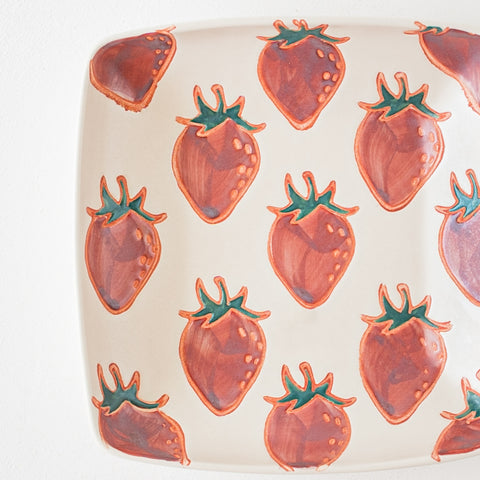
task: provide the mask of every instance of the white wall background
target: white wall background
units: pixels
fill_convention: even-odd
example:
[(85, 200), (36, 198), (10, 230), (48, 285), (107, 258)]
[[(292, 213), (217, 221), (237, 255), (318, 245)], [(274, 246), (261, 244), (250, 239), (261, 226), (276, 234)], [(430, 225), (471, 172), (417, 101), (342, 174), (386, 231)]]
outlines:
[[(480, 5), (474, 0), (436, 0), (389, 2), (382, 0), (301, 1), (297, 0), (245, 0), (241, 2), (178, 0), (99, 0), (45, 1), (1, 0), (0, 5), (0, 207), (1, 242), (0, 255), (0, 479), (91, 479), (247, 479), (253, 475), (198, 472), (158, 466), (112, 455), (97, 442), (90, 419), (90, 400), (86, 394), (77, 300), (75, 270), (75, 196), (79, 125), (84, 80), (89, 59), (94, 49), (106, 38), (133, 30), (159, 27), (210, 18), (259, 16), (297, 18), (312, 15), (416, 19), (429, 23), (454, 26), (480, 24)], [(426, 467), (352, 475), (333, 475), (338, 480), (361, 480), (446, 479), (476, 475), (480, 468), (480, 457)], [(333, 477), (327, 473), (320, 478)]]

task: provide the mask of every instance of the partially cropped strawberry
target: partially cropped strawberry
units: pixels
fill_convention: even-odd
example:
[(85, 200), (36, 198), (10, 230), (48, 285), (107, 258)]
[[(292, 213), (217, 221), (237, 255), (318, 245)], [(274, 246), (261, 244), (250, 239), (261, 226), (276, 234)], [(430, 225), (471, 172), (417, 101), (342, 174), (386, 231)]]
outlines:
[[(472, 389), (467, 378), (463, 378), (461, 384), (465, 405), (465, 409), (457, 414), (452, 413), (445, 411), (440, 414), (450, 422), (441, 433), (438, 438), (432, 453), (432, 458), (439, 462), (441, 456), (465, 453), (480, 449), (480, 393)], [(477, 372), (477, 379), (480, 373)]]
[(462, 88), (470, 106), (476, 113), (480, 114), (480, 35), (467, 32), (462, 30), (449, 28), (441, 28), (437, 26), (427, 26), (419, 22), (414, 22), (419, 29), (405, 32), (409, 34), (418, 34), (421, 47), (427, 57), (432, 64), (443, 72), (456, 80)]
[(97, 373), (103, 396), (101, 400), (92, 397), (92, 402), (98, 410), (98, 426), (100, 435), (106, 444), (129, 455), (176, 462), (186, 465), (190, 463), (185, 450), (185, 440), (183, 431), (179, 424), (160, 409), (169, 401), (168, 395), (162, 395), (156, 402), (147, 402), (138, 398), (138, 392), (140, 388), (140, 375), (138, 371), (134, 373), (128, 385), (124, 384), (119, 368), (116, 364), (112, 363), (109, 370), (114, 379), (115, 389), (108, 388), (101, 366), (97, 366)]
[(465, 296), (475, 305), (480, 306), (480, 251), (479, 247), (480, 229), (480, 200), (479, 185), (474, 171), (470, 169), (466, 172), (471, 185), (471, 193), (465, 192), (459, 185), (456, 175), (452, 172), (450, 183), (454, 203), (449, 207), (437, 207), (437, 210), (445, 215), (439, 234), (439, 249), (441, 258), (446, 270), (452, 279)]
[(159, 81), (165, 73), (175, 54), (176, 48), (176, 41), (171, 31), (174, 27), (132, 37), (112, 41), (100, 48), (95, 54), (90, 63), (90, 79), (93, 86), (127, 110), (138, 112), (149, 105)]

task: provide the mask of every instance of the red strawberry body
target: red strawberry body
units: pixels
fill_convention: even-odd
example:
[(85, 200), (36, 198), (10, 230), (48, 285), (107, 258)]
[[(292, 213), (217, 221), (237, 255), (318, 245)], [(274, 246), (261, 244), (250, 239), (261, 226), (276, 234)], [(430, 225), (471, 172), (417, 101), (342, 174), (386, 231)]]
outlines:
[(267, 449), (271, 457), (283, 468), (288, 471), (292, 471), (297, 468), (321, 468), (329, 465), (339, 458), (348, 445), (351, 435), (351, 424), (343, 408), (354, 403), (355, 397), (346, 400), (335, 396), (331, 393), (331, 386), (334, 378), (330, 372), (320, 384), (314, 384), (312, 371), (310, 365), (305, 362), (299, 365), (305, 379), (305, 383), (303, 387), (294, 382), (287, 367), (283, 365), (282, 372), (282, 380), (287, 394), (280, 398), (264, 397), (273, 406), (266, 420), (264, 437)]
[(242, 120), (240, 116), (243, 108), (244, 100), (241, 96), (235, 104), (227, 108), (225, 104), (223, 88), (215, 84), (212, 88), (216, 95), (218, 102), (216, 111), (208, 107), (198, 87), (195, 88), (194, 97), (200, 115), (191, 120), (178, 119), (187, 126), (177, 139), (174, 149), (172, 161), (173, 172), (181, 190), (196, 213), (207, 223), (219, 223), (227, 218), (251, 185), (260, 167), (260, 154), (257, 142), (252, 134), (262, 129), (264, 125), (253, 126)]
[(470, 106), (475, 112), (480, 114), (480, 36), (462, 30), (447, 28), (443, 29), (435, 26), (425, 26), (419, 22), (415, 22), (419, 30), (405, 32), (412, 34), (418, 34), (421, 47), (425, 54), (432, 64), (457, 81), (463, 89)]
[(377, 104), (359, 104), (368, 111), (357, 131), (355, 142), (355, 156), (360, 173), (372, 193), (381, 206), (390, 212), (404, 208), (411, 201), (433, 173), (442, 159), (444, 148), (443, 136), (437, 122), (449, 117), (449, 114), (440, 114), (430, 109), (423, 101), (428, 89), (426, 85), (412, 95), (409, 91), (405, 73), (397, 73), (396, 77), (401, 92), (396, 96), (387, 88), (383, 74), (378, 74), (377, 83), (380, 100)]
[(355, 247), (355, 241), (351, 225), (345, 217), (358, 209), (342, 209), (330, 201), (335, 193), (335, 185), (333, 181), (322, 194), (318, 194), (311, 172), (305, 172), (303, 176), (309, 188), (308, 198), (301, 197), (292, 185), (290, 175), (286, 176), (285, 185), (290, 204), (282, 209), (272, 207), (270, 210), (277, 215), (270, 231), (268, 248), (270, 261), (275, 272), (291, 294), (305, 308), (314, 308), (325, 302), (345, 272), (352, 258)]
[(98, 210), (86, 209), (92, 218), (87, 232), (85, 247), (85, 259), (88, 273), (92, 284), (101, 302), (110, 313), (120, 314), (129, 308), (152, 274), (159, 261), (161, 250), (160, 238), (153, 224), (164, 221), (166, 214), (153, 215), (143, 211), (143, 203), (146, 192), (143, 188), (134, 199), (129, 197), (125, 178), (121, 176), (117, 179), (122, 192), (121, 200), (117, 202), (108, 191), (105, 178), (101, 180), (102, 207)]
[(176, 51), (176, 42), (170, 28), (133, 37), (112, 41), (99, 49), (90, 62), (90, 79), (92, 84), (101, 92), (127, 110), (138, 111), (148, 106), (154, 94), (157, 84), (167, 69)]
[(345, 73), (345, 62), (341, 53), (335, 44), (347, 41), (349, 37), (341, 38), (333, 38), (323, 34), (328, 25), (321, 25), (312, 29), (308, 28), (306, 21), (293, 21), (299, 30), (289, 30), (280, 20), (273, 23), (279, 33), (276, 37), (268, 38), (259, 37), (268, 42), (261, 53), (258, 62), (258, 75), (261, 83), (266, 93), (280, 111), (296, 129), (304, 130), (312, 127), (322, 110), (332, 98), (342, 81)]
[(478, 191), (478, 183), (475, 174), (472, 170), (468, 170), (467, 175), (471, 181), (472, 191), (470, 195), (459, 188), (456, 176), (452, 173), (451, 179), (451, 188), (455, 201), (453, 207), (437, 207), (439, 211), (445, 215), (439, 234), (439, 250), (442, 261), (449, 275), (465, 296), (473, 303), (480, 306), (480, 248), (478, 240), (480, 236), (480, 197)]
[(380, 287), (379, 297), (380, 303), (383, 307), (383, 313), (377, 317), (364, 316), (361, 318), (369, 324), (361, 340), (360, 347), (360, 372), (365, 387), (376, 407), (389, 423), (398, 424), (408, 420), (418, 407), (433, 389), (444, 368), (447, 356), (445, 345), (440, 333), (449, 329), (451, 325), (435, 323), (427, 317), (431, 299), (427, 296), (423, 302), (415, 307), (412, 306), (408, 287), (401, 283), (397, 288), (402, 295), (404, 303), (401, 309), (396, 309), (389, 298), (385, 286)]
[(117, 365), (111, 364), (110, 371), (115, 380), (115, 390), (110, 390), (106, 384), (102, 369), (98, 365), (98, 375), (104, 398), (100, 401), (93, 397), (92, 401), (99, 411), (98, 424), (101, 437), (108, 445), (129, 455), (179, 462), (187, 466), (190, 462), (185, 451), (184, 434), (179, 424), (160, 410), (168, 401), (168, 396), (164, 395), (156, 402), (144, 402), (138, 398), (137, 393), (140, 386), (139, 372), (135, 372), (128, 386), (124, 385)]
[(247, 292), (244, 287), (234, 299), (230, 298), (225, 288), (224, 279), (216, 276), (215, 281), (222, 295), (218, 302), (213, 301), (205, 292), (202, 281), (197, 281), (197, 295), (202, 307), (196, 312), (180, 312), (180, 314), (189, 320), (181, 336), (179, 353), (185, 373), (190, 384), (205, 405), (218, 416), (229, 414), (238, 407), (260, 372), (265, 357), (266, 343), (263, 331), (257, 322), (268, 316), (270, 312), (257, 313), (243, 307)]

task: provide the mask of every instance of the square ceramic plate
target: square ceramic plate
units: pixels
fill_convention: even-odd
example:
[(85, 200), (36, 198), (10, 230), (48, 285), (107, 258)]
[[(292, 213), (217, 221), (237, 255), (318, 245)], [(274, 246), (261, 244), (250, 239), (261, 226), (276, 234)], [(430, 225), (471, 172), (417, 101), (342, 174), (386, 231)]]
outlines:
[(425, 464), (473, 455), (480, 444), (479, 412), (480, 312), (479, 194), (476, 183), (480, 154), (479, 80), (480, 38), (470, 34), (476, 27), (442, 30), (415, 24), (416, 18), (394, 24), (309, 18), (304, 21), (278, 19), (153, 29), (112, 38), (93, 53), (86, 85), (79, 175), (78, 222), (81, 302), (87, 367), (95, 428), (109, 450), (168, 465), (265, 473), (330, 467), (330, 471), (354, 471)]

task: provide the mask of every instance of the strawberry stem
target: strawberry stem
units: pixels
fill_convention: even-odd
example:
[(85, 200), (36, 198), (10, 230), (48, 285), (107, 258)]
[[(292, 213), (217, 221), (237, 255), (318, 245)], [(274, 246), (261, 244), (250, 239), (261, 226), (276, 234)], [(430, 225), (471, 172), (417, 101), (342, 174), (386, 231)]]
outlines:
[(305, 375), (306, 383), (303, 388), (299, 386), (287, 375), (285, 377), (285, 383), (287, 387), (288, 394), (278, 402), (281, 403), (286, 403), (291, 401), (295, 402), (293, 409), (299, 408), (313, 399), (316, 395), (320, 396), (337, 405), (342, 405), (344, 404), (327, 393), (331, 387), (330, 383), (325, 383), (316, 387), (314, 390), (313, 385), (313, 381), (310, 375), (308, 373)]
[(214, 281), (219, 289), (220, 297), (218, 301), (216, 301), (206, 293), (203, 283), (199, 278), (197, 281), (197, 296), (201, 306), (197, 312), (191, 313), (181, 311), (179, 315), (195, 318), (201, 318), (208, 317), (207, 324), (211, 324), (219, 320), (226, 315), (229, 311), (234, 310), (252, 319), (262, 319), (268, 316), (271, 312), (255, 312), (245, 307), (247, 292), (245, 287), (240, 290), (236, 297), (230, 298), (226, 287), (225, 280), (221, 277), (215, 277)]
[(471, 193), (468, 194), (460, 188), (456, 175), (452, 173), (451, 178), (451, 183), (452, 193), (456, 201), (455, 204), (446, 210), (447, 212), (452, 214), (460, 212), (459, 219), (460, 221), (464, 221), (476, 214), (480, 206), (480, 198), (478, 184), (475, 174), (472, 170), (468, 170), (466, 173), (469, 179), (471, 186)]
[(425, 102), (425, 98), (428, 92), (428, 87), (425, 83), (415, 92), (412, 95), (409, 90), (407, 77), (404, 72), (396, 72), (395, 78), (399, 87), (399, 92), (395, 95), (388, 87), (384, 74), (380, 72), (377, 76), (377, 90), (380, 98), (378, 102), (374, 104), (370, 104), (363, 102), (359, 102), (360, 107), (370, 111), (383, 111), (382, 118), (387, 118), (397, 114), (407, 108), (414, 107), (420, 112), (430, 117), (440, 121), (444, 120), (450, 117), (450, 113), (439, 113), (431, 109)]
[(127, 183), (125, 177), (121, 176), (116, 178), (120, 188), (121, 195), (118, 201), (112, 196), (107, 187), (105, 177), (102, 177), (101, 182), (101, 191), (102, 205), (100, 209), (93, 213), (97, 216), (101, 216), (105, 215), (108, 217), (106, 223), (109, 224), (119, 219), (131, 211), (136, 213), (150, 222), (157, 222), (165, 218), (165, 214), (157, 215), (152, 215), (146, 212), (143, 208), (143, 204), (145, 200), (145, 191), (144, 187), (133, 199), (129, 198)]
[(215, 85), (211, 88), (215, 95), (218, 107), (214, 108), (207, 104), (199, 87), (195, 87), (194, 94), (195, 101), (199, 114), (188, 122), (190, 123), (203, 125), (202, 131), (207, 131), (212, 129), (223, 123), (228, 119), (232, 120), (238, 125), (249, 131), (257, 131), (263, 127), (263, 125), (254, 125), (250, 124), (241, 118), (241, 114), (245, 99), (241, 97), (231, 106), (227, 108), (223, 88), (219, 85)]
[(391, 116), (401, 111), (411, 105), (415, 107), (420, 111), (438, 120), (439, 115), (428, 107), (425, 103), (425, 91), (420, 91), (412, 96), (408, 90), (406, 76), (397, 74), (396, 77), (400, 89), (398, 95), (393, 94), (386, 84), (384, 77), (380, 80), (381, 97), (379, 103), (371, 107), (372, 110), (379, 110), (386, 109), (385, 117)]
[(108, 413), (112, 413), (118, 409), (124, 402), (128, 402), (140, 408), (149, 409), (154, 409), (160, 406), (160, 401), (151, 403), (142, 401), (138, 397), (139, 376), (138, 372), (135, 372), (129, 385), (125, 387), (117, 366), (112, 364), (110, 371), (114, 379), (116, 389), (112, 390), (107, 386), (101, 368), (98, 369), (101, 389), (103, 396), (103, 402), (97, 402), (99, 407), (104, 408), (108, 408)]
[(395, 307), (389, 297), (386, 287), (381, 285), (379, 291), (379, 295), (380, 303), (383, 308), (382, 314), (377, 317), (362, 316), (363, 320), (370, 324), (389, 323), (384, 331), (391, 331), (402, 326), (404, 324), (413, 319), (417, 319), (433, 329), (441, 331), (445, 331), (450, 329), (450, 325), (448, 322), (444, 323), (438, 323), (433, 321), (428, 317), (428, 313), (430, 306), (431, 299), (428, 295), (421, 303), (416, 306), (412, 305), (409, 288), (406, 284), (399, 284), (397, 288), (402, 298), (402, 306), (399, 308)]
[(435, 34), (438, 34), (443, 32), (443, 29), (437, 26), (424, 26), (426, 27), (422, 29), (417, 33), (424, 33), (431, 32)]
[(460, 419), (464, 418), (468, 416), (472, 416), (473, 412), (473, 418), (477, 418), (480, 417), (480, 397), (477, 392), (470, 389), (466, 390), (465, 398), (467, 409), (454, 417), (456, 419)]
[(336, 185), (333, 180), (321, 194), (318, 193), (312, 172), (304, 172), (303, 177), (307, 185), (308, 189), (306, 198), (300, 195), (293, 185), (290, 174), (287, 174), (285, 182), (287, 196), (290, 202), (288, 205), (279, 211), (281, 213), (289, 213), (298, 211), (295, 220), (298, 221), (305, 217), (315, 210), (318, 206), (322, 205), (332, 211), (341, 215), (348, 215), (357, 209), (344, 209), (332, 202), (336, 189)]
[(319, 396), (332, 403), (339, 406), (349, 406), (356, 400), (355, 398), (343, 399), (332, 394), (331, 390), (333, 382), (333, 374), (329, 372), (326, 376), (319, 384), (315, 384), (312, 369), (309, 363), (303, 361), (300, 365), (300, 369), (304, 378), (304, 386), (302, 387), (294, 381), (287, 366), (285, 364), (282, 369), (282, 380), (286, 393), (283, 397), (276, 399), (265, 397), (266, 400), (275, 403), (287, 403), (292, 402), (291, 410), (295, 410), (305, 405), (317, 396)]
[(420, 30), (411, 30), (404, 32), (407, 34), (419, 34), (428, 33), (430, 32), (436, 35), (441, 33), (445, 30), (437, 26), (427, 26), (422, 23), (417, 21), (415, 24), (419, 29)]
[(287, 28), (283, 22), (277, 21), (273, 24), (279, 33), (273, 37), (260, 37), (262, 40), (281, 43), (281, 47), (285, 47), (299, 42), (310, 36), (315, 37), (330, 43), (341, 43), (350, 39), (348, 37), (338, 38), (325, 35), (324, 32), (328, 26), (324, 24), (311, 29), (309, 29), (305, 20), (294, 20), (293, 22), (298, 28), (295, 30)]
[(427, 305), (423, 304), (412, 309), (407, 291), (402, 289), (401, 293), (403, 302), (403, 306), (401, 309), (397, 309), (394, 305), (390, 303), (387, 296), (383, 296), (383, 303), (384, 315), (374, 321), (376, 322), (374, 323), (391, 322), (388, 330), (392, 330), (399, 327), (413, 318), (417, 318), (428, 325), (435, 328), (435, 325), (426, 316)]

